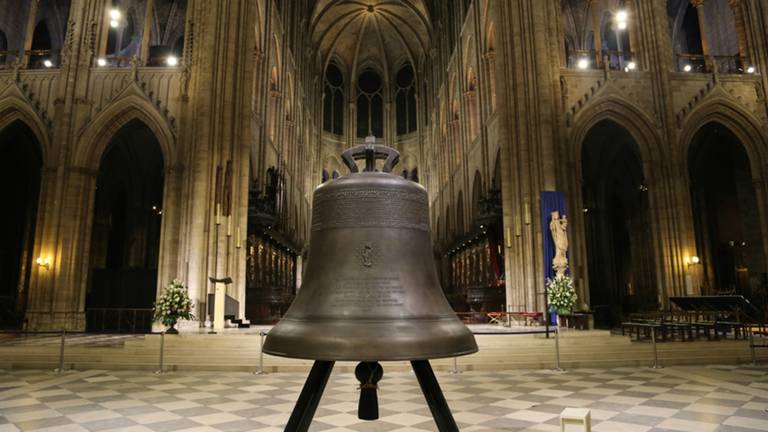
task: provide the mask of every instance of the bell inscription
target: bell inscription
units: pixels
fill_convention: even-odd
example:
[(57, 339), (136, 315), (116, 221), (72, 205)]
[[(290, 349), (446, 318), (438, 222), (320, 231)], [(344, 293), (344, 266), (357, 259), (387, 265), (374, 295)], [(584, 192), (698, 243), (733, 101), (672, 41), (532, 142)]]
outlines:
[(404, 304), (403, 299), (406, 293), (404, 288), (400, 282), (399, 278), (356, 278), (340, 281), (335, 290), (333, 291), (331, 301), (343, 310), (346, 309), (351, 309), (368, 312), (382, 308), (397, 306), (401, 306)]
[(389, 189), (349, 188), (345, 190), (316, 195), (312, 217), (312, 231), (339, 228), (398, 228), (418, 230), (428, 232), (429, 228), (428, 211), (426, 194), (408, 191)]

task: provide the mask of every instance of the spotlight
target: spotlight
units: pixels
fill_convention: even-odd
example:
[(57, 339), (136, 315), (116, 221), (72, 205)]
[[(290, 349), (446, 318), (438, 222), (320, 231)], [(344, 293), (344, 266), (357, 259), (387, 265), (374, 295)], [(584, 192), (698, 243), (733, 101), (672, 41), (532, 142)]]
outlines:
[(627, 29), (627, 22), (625, 21), (619, 21), (617, 24), (617, 28), (620, 30), (624, 30)]
[(583, 59), (578, 60), (577, 67), (580, 69), (587, 69), (589, 66), (589, 60), (585, 58), (581, 58)]
[(49, 269), (51, 265), (51, 260), (49, 257), (45, 257), (39, 256), (35, 261), (38, 266), (44, 268)]
[(114, 20), (110, 20), (110, 26), (113, 28), (118, 28), (119, 26), (119, 22), (120, 21), (112, 19)]
[(110, 19), (116, 21), (121, 19), (122, 15), (119, 9), (112, 9), (109, 11), (109, 15)]
[(166, 58), (166, 64), (169, 66), (173, 67), (178, 65), (178, 58), (174, 56), (171, 55)]
[(755, 67), (753, 66), (749, 66), (746, 70), (746, 72), (750, 74), (754, 74), (756, 71)]
[(691, 72), (692, 68), (693, 67), (689, 64), (687, 64), (683, 67), (683, 71), (686, 72)]
[(97, 60), (97, 64), (99, 67), (103, 67), (107, 65), (107, 62), (105, 58), (98, 58)]
[(626, 23), (628, 19), (628, 12), (624, 10), (621, 10), (616, 13), (615, 17), (617, 22), (621, 23), (622, 22)]
[(54, 66), (53, 62), (51, 60), (47, 59), (46, 58), (43, 62), (43, 64), (46, 68), (50, 68)]
[(700, 262), (700, 258), (697, 256), (692, 256), (690, 261), (691, 261), (692, 264), (699, 264)]

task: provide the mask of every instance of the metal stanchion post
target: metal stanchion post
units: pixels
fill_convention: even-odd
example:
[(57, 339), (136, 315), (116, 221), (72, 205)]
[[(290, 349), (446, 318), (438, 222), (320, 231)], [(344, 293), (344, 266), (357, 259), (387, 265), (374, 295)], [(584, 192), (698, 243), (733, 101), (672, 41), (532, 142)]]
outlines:
[(457, 357), (454, 357), (453, 360), (453, 369), (451, 370), (449, 370), (449, 374), (460, 374), (461, 372), (458, 368), (457, 361)]
[(59, 359), (59, 367), (53, 370), (56, 372), (60, 373), (64, 371), (64, 356), (66, 336), (66, 329), (62, 329), (61, 336), (60, 348)]
[(561, 368), (560, 361), (560, 356), (559, 335), (560, 331), (559, 330), (559, 325), (555, 327), (555, 351), (556, 355), (555, 364), (555, 370), (560, 372), (564, 372), (564, 369)]
[(652, 345), (653, 349), (653, 359), (654, 361), (652, 366), (650, 367), (653, 369), (660, 369), (664, 367), (659, 364), (658, 357), (658, 353), (656, 341), (656, 330), (655, 328), (651, 328)]
[(757, 363), (755, 347), (754, 334), (750, 328), (749, 340), (749, 344), (751, 353), (751, 358), (752, 364), (754, 367)]
[(265, 333), (262, 331), (259, 332), (260, 336), (260, 344), (259, 363), (259, 367), (257, 371), (254, 373), (257, 375), (262, 375), (267, 373), (264, 370), (264, 352), (263, 354), (264, 341)]
[(159, 359), (159, 369), (154, 373), (157, 374), (163, 374), (164, 372), (164, 334), (166, 333), (160, 333), (161, 338), (160, 342)]

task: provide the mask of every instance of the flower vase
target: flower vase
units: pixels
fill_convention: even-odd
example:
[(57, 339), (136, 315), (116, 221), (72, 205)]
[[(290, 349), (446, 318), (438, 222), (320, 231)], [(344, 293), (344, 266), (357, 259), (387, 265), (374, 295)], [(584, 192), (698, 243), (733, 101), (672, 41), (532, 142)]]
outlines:
[(175, 328), (176, 322), (172, 322), (170, 326), (165, 332), (167, 334), (177, 334), (179, 333), (177, 329)]

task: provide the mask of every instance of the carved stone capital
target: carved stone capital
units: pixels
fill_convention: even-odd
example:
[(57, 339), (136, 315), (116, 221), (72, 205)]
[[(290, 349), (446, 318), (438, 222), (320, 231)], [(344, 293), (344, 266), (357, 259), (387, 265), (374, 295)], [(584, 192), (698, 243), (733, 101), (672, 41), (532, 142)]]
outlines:
[(703, 7), (704, 3), (705, 0), (690, 0), (690, 2), (693, 7), (698, 8)]

